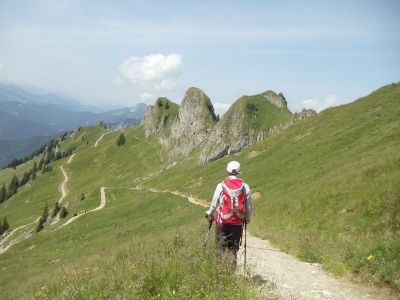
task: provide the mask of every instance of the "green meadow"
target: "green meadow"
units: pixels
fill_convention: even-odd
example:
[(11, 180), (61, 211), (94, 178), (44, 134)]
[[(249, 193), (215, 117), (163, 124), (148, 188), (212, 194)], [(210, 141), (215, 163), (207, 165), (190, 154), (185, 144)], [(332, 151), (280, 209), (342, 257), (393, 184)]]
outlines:
[(249, 227), (251, 232), (260, 237), (269, 239), (285, 251), (294, 254), (305, 261), (322, 263), (325, 269), (339, 275), (353, 274), (367, 281), (391, 286), (395, 289), (400, 289), (400, 106), (400, 84), (393, 84), (382, 88), (373, 93), (350, 104), (325, 110), (315, 117), (305, 120), (271, 137), (239, 154), (210, 163), (200, 168), (191, 160), (179, 162), (176, 167), (148, 181), (145, 185), (181, 191), (210, 202), (213, 188), (225, 175), (224, 171), (227, 161), (234, 159), (240, 161), (243, 169), (242, 175), (258, 198), (254, 202), (254, 221)]
[[(107, 204), (104, 209), (86, 214), (67, 226), (59, 228), (65, 219), (54, 225), (45, 224), (45, 229), (29, 238), (23, 238), (0, 256), (0, 289), (5, 298), (94, 298), (168, 299), (174, 297), (197, 299), (208, 298), (251, 299), (258, 297), (257, 287), (247, 279), (235, 275), (225, 262), (226, 257), (215, 256), (212, 246), (205, 250), (202, 244), (207, 225), (203, 219), (204, 209), (188, 203), (186, 199), (166, 193), (160, 194), (130, 189), (138, 185), (147, 188), (182, 192), (210, 202), (215, 187), (225, 176), (226, 163), (233, 159), (242, 162), (242, 177), (250, 184), (254, 198), (254, 218), (248, 229), (255, 235), (268, 239), (283, 250), (305, 261), (321, 263), (326, 270), (338, 275), (350, 275), (364, 281), (400, 290), (400, 84), (393, 84), (382, 88), (373, 93), (350, 104), (325, 110), (316, 116), (302, 121), (238, 154), (199, 166), (196, 157), (165, 160), (156, 137), (144, 139), (144, 128), (140, 126), (125, 130), (126, 143), (120, 147), (115, 144), (120, 132), (106, 134), (96, 148), (94, 143), (107, 131), (101, 126), (82, 128), (67, 137), (59, 147), (65, 150), (75, 145), (75, 155), (70, 164), (67, 157), (52, 163), (53, 171), (39, 176), (0, 206), (0, 219), (7, 217), (12, 229), (31, 222), (40, 216), (47, 202), (50, 211), (61, 196), (59, 187), (64, 178), (59, 167), (63, 166), (69, 177), (67, 184), (68, 195), (62, 202), (68, 205), (68, 219), (74, 214), (97, 207), (100, 202), (100, 187), (106, 187)], [(15, 170), (0, 170), (0, 183), (9, 181)], [(35, 224), (16, 233), (34, 230)]]

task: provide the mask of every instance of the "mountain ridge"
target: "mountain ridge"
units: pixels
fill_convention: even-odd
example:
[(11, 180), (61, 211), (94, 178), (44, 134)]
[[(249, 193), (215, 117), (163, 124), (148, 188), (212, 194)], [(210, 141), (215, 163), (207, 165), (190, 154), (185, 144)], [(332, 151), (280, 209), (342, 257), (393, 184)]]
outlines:
[(300, 113), (292, 114), (287, 106), (287, 102), (282, 93), (277, 94), (271, 90), (252, 96), (244, 96), (235, 101), (220, 120), (215, 114), (211, 99), (200, 89), (192, 87), (187, 90), (176, 115), (168, 115), (168, 120), (175, 118), (169, 131), (163, 130), (167, 122), (160, 122), (158, 114), (154, 112), (156, 105), (149, 107), (141, 123), (145, 127), (146, 137), (159, 135), (159, 141), (167, 157), (172, 157), (180, 155), (186, 156), (197, 150), (199, 162), (204, 163), (221, 158), (226, 155), (236, 153), (264, 139), (268, 136), (293, 124), (305, 118), (314, 116), (316, 112), (312, 110), (304, 110)]

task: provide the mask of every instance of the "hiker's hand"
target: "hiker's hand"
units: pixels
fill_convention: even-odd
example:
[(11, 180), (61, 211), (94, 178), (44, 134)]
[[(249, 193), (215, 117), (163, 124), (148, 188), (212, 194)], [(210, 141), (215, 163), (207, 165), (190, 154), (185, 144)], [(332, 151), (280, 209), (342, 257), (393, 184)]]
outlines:
[(211, 211), (207, 211), (205, 214), (205, 217), (209, 223), (212, 223), (214, 219), (214, 218), (210, 212)]

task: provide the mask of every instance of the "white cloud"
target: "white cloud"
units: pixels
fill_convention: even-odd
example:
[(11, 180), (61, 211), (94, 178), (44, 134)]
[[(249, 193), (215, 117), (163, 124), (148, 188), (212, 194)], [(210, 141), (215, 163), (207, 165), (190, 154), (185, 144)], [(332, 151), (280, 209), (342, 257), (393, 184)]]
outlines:
[(151, 100), (149, 99), (153, 98), (153, 95), (147, 92), (143, 92), (140, 97), (142, 101), (143, 100), (145, 101), (147, 100)]
[(120, 70), (123, 76), (133, 84), (138, 85), (150, 85), (154, 88), (170, 89), (178, 76), (179, 76), (182, 64), (182, 59), (180, 54), (171, 54), (167, 55), (159, 54), (151, 54), (144, 57), (131, 57), (123, 62), (120, 67)]
[(216, 114), (221, 116), (230, 108), (231, 104), (222, 103), (218, 103), (218, 102), (213, 104), (214, 108)]
[(172, 90), (177, 86), (177, 80), (180, 74), (182, 66), (182, 58), (181, 54), (151, 54), (143, 57), (131, 57), (120, 64), (120, 72), (125, 80), (126, 80), (136, 87), (141, 94), (141, 100), (150, 100), (156, 92)]
[(0, 71), (3, 67), (3, 65), (0, 61)]
[(332, 95), (327, 96), (326, 98), (321, 100), (319, 99), (312, 98), (304, 101), (302, 103), (305, 108), (310, 108), (315, 110), (318, 112), (329, 107), (331, 107), (337, 104), (337, 95), (332, 94)]

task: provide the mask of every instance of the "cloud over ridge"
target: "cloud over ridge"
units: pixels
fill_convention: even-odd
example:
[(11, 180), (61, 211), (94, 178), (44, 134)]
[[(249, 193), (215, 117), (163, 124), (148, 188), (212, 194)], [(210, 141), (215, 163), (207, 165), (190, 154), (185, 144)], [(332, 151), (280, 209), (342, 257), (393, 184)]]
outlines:
[(142, 95), (151, 95), (154, 90), (172, 90), (177, 84), (177, 79), (181, 72), (182, 62), (182, 58), (181, 54), (168, 54), (166, 55), (157, 53), (159, 54), (152, 54), (142, 57), (137, 57), (133, 56), (122, 62), (120, 66), (120, 71), (124, 78), (134, 85), (140, 90), (142, 91)]

